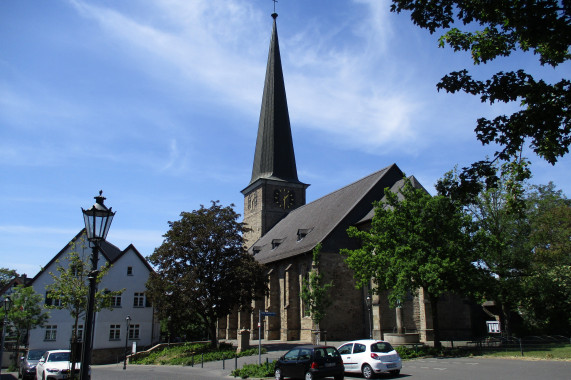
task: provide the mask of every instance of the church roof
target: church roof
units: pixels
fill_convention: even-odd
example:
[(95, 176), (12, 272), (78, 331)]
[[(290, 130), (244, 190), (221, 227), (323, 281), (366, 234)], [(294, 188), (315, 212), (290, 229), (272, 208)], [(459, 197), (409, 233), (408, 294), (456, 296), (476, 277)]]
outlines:
[(319, 243), (322, 243), (324, 252), (338, 251), (348, 241), (346, 231), (349, 226), (357, 224), (361, 220), (371, 211), (373, 201), (382, 199), (385, 188), (390, 187), (402, 179), (403, 174), (397, 166), (393, 164), (310, 203), (293, 210), (248, 249), (260, 263), (270, 263), (309, 252)]
[(285, 87), (280, 54), (276, 22), (277, 14), (273, 13), (273, 27), (268, 58), (263, 94), (260, 115), (253, 168), (250, 185), (260, 179), (269, 179), (294, 183), (300, 183), (298, 179), (286, 95)]

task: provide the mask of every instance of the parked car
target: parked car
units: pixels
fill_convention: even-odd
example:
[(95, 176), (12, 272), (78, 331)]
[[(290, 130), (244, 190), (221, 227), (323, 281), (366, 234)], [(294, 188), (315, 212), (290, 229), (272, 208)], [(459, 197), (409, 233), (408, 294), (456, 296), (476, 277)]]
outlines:
[(18, 370), (18, 377), (24, 380), (29, 379), (34, 379), (36, 375), (36, 366), (38, 362), (42, 356), (46, 351), (45, 349), (31, 349), (26, 352), (25, 355), (20, 358), (20, 362)]
[(376, 374), (387, 372), (398, 377), (402, 368), (402, 362), (400, 356), (388, 342), (377, 340), (368, 339), (348, 342), (340, 346), (338, 350), (342, 358), (345, 368), (345, 372), (352, 373), (361, 373), (366, 379), (370, 379)]
[[(51, 350), (44, 353), (40, 359), (36, 367), (36, 380), (54, 380), (67, 379), (70, 377), (71, 367), (70, 358), (71, 354), (71, 350)], [(76, 363), (75, 368), (76, 375), (80, 373), (80, 363)]]
[(340, 355), (336, 348), (332, 346), (321, 346), (306, 345), (299, 346), (289, 351), (278, 360), (275, 365), (275, 380), (281, 380), (286, 377), (291, 378), (298, 378), (307, 380), (311, 380), (326, 377), (333, 376), (335, 380), (343, 380), (344, 376), (344, 366)]

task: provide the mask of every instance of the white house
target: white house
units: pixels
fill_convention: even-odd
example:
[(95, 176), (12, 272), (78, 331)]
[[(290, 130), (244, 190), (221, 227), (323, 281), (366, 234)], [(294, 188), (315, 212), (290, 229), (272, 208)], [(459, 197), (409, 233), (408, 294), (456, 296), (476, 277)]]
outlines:
[[(153, 269), (132, 244), (123, 250), (106, 241), (102, 241), (100, 250), (98, 267), (109, 263), (111, 268), (98, 285), (98, 289), (107, 289), (113, 291), (125, 289), (121, 296), (114, 298), (112, 310), (104, 309), (96, 314), (93, 339), (93, 363), (117, 362), (122, 359), (127, 339), (130, 348), (134, 341), (138, 349), (151, 346), (159, 341), (160, 333), (160, 325), (154, 314), (153, 308), (147, 300), (145, 293), (147, 280)], [(50, 317), (45, 326), (30, 331), (29, 348), (66, 349), (70, 347), (73, 325), (73, 319), (67, 310), (50, 309)], [(91, 265), (92, 250), (87, 242), (85, 230), (81, 230), (33, 279), (31, 285), (38, 294), (47, 295), (46, 286), (54, 281), (50, 273), (58, 274), (57, 267), (66, 265), (69, 253), (74, 251)], [(83, 315), (80, 319), (78, 337), (82, 338), (84, 327)], [(58, 302), (46, 296), (44, 303)], [(126, 317), (131, 317), (128, 332)]]

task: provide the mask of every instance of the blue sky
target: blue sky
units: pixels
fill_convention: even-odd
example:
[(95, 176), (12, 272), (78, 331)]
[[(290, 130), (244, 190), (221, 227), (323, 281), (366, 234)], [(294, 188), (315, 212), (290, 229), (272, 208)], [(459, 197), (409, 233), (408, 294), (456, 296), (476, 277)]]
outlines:
[[(116, 215), (107, 240), (124, 249), (132, 242), (145, 257), (160, 245), (169, 221), (177, 220), (181, 211), (192, 211), (217, 199), (224, 205), (235, 204), (237, 212), (243, 214), (242, 190), (250, 180), (272, 21), (273, 3), (269, 0), (123, 0), (58, 0), (48, 1), (4, 0), (0, 2), (0, 250), (0, 265), (33, 276), (84, 226), (80, 208), (91, 207), (100, 188)], [(389, 13), (389, 1), (367, 0), (334, 0), (322, 1), (280, 0), (277, 4), (279, 38), (299, 179), (308, 184), (307, 199), (313, 200), (392, 163), (416, 177), (432, 192), (435, 181), (456, 165), (462, 167), (493, 153), (494, 147), (481, 147), (473, 131), (477, 118), (516, 110), (516, 105), (486, 105), (470, 95), (438, 93), (435, 85), (447, 72), (473, 66), (469, 56), (437, 47), (437, 37), (412, 25), (407, 14)], [(532, 54), (519, 54), (472, 69), (479, 79), (499, 70), (524, 68), (551, 82), (570, 76), (571, 66), (541, 67)], [(569, 156), (554, 167), (532, 156), (533, 183), (553, 182), (570, 195)]]

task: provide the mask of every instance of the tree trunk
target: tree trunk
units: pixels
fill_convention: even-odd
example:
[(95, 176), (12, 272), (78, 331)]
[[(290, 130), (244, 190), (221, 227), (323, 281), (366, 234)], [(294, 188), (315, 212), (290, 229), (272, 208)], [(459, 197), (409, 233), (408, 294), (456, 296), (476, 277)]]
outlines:
[(208, 328), (210, 335), (211, 346), (214, 348), (218, 347), (218, 341), (216, 325), (216, 321), (213, 321), (209, 323)]
[(429, 297), (431, 305), (431, 309), (433, 328), (434, 347), (438, 349), (442, 348), (441, 347), (441, 343), (439, 327), (438, 314), (438, 298), (431, 295)]

